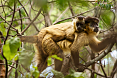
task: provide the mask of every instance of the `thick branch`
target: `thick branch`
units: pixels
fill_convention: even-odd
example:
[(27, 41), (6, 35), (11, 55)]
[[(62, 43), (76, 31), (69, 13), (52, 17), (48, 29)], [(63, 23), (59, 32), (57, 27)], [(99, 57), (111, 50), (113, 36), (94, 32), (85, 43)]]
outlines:
[(112, 48), (114, 44), (115, 43), (111, 44), (110, 45), (105, 52), (104, 52), (97, 57), (95, 59), (91, 60), (85, 64), (86, 66), (87, 67), (88, 67), (93, 64), (97, 61), (101, 60), (102, 58), (106, 56), (110, 51), (111, 53), (111, 48)]

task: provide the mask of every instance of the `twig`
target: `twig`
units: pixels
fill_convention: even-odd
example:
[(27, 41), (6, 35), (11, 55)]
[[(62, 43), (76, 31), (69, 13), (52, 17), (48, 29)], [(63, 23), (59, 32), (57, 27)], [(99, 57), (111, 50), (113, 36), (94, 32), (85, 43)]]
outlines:
[(55, 23), (66, 13), (69, 8), (70, 7), (67, 7), (64, 12), (60, 15), (54, 23)]
[[(11, 20), (11, 24), (7, 23), (9, 22), (7, 21), (0, 15), (0, 16), (10, 27), (11, 29), (11, 27), (16, 31), (18, 30), (16, 29), (12, 26), (13, 20)], [(9, 27), (8, 30), (10, 31)]]
[(11, 9), (12, 10), (13, 10), (10, 6), (6, 5), (0, 5), (0, 7), (7, 7)]
[(80, 14), (78, 14), (74, 16), (66, 18), (62, 20), (58, 21), (54, 23), (53, 24), (53, 25), (63, 21), (66, 20), (73, 18), (77, 16), (82, 15), (95, 9), (93, 7), (93, 9), (86, 11)]
[[(23, 8), (23, 6), (21, 7), (16, 9), (15, 12), (16, 12)], [(10, 14), (5, 17), (7, 17), (13, 14), (13, 12), (10, 13)], [(28, 4), (30, 2), (28, 1), (24, 6)]]
[(41, 7), (40, 9), (36, 16), (35, 17), (28, 25), (21, 33), (21, 35), (24, 34), (24, 33), (30, 26), (37, 18), (40, 14), (41, 12)]
[(106, 72), (105, 71), (101, 63), (101, 59), (100, 61), (100, 65), (103, 72), (106, 78), (107, 78)]
[[(24, 5), (22, 5), (22, 3), (18, 0), (18, 1), (23, 8), (25, 12), (29, 18), (30, 22), (33, 21), (31, 20), (29, 15), (24, 7)], [(32, 23), (36, 30), (39, 32), (39, 31), (35, 24), (33, 23), (36, 19), (35, 20), (33, 19), (34, 20)], [(38, 17), (38, 16), (37, 15), (37, 17)]]
[[(14, 9), (12, 18), (11, 22), (12, 21), (7, 31), (7, 33), (6, 37), (4, 41), (4, 45), (5, 44), (8, 37), (11, 26), (12, 26), (15, 13), (15, 10), (16, 4), (14, 0)], [(6, 67), (5, 78), (7, 78), (8, 69), (8, 65), (6, 57), (3, 55), (3, 49), (2, 51), (2, 55), (5, 60)]]
[[(85, 68), (96, 74), (102, 77), (106, 77), (103, 75), (98, 73), (91, 69), (87, 68)], [(108, 76), (107, 78), (109, 78)]]
[(22, 21), (21, 17), (22, 19), (21, 10), (19, 10), (19, 14), (21, 21), (20, 19), (21, 23), (21, 32), (23, 27), (22, 25)]
[[(2, 7), (3, 11), (3, 12), (5, 15), (5, 20), (6, 18), (6, 14), (4, 8), (5, 7)], [(3, 4), (2, 0), (1, 1), (2, 6)]]
[[(21, 18), (12, 20), (15, 21), (16, 21), (24, 19), (29, 19), (29, 17), (23, 17)], [(0, 21), (0, 23), (4, 23), (2, 22), (6, 23), (6, 21)], [(8, 22), (12, 22), (11, 21), (7, 21), (7, 23), (8, 25)], [(2, 18), (3, 20), (3, 17)]]
[(74, 15), (74, 13), (71, 5), (69, 1), (68, 2), (69, 8), (72, 14), (73, 17)]
[(117, 58), (114, 65), (110, 76), (113, 78), (115, 73), (117, 72)]
[[(12, 68), (9, 70), (10, 72), (12, 69), (13, 68), (17, 70), (14, 66), (15, 63), (11, 64), (13, 65), (7, 65)], [(24, 76), (24, 75), (19, 69), (18, 71)], [(6, 65), (4, 63), (0, 63), (0, 65)], [(17, 64), (17, 63), (16, 62), (16, 64)]]
[[(17, 70), (15, 70), (15, 78), (18, 78), (18, 74)], [(18, 60), (16, 60), (16, 69), (18, 68)]]

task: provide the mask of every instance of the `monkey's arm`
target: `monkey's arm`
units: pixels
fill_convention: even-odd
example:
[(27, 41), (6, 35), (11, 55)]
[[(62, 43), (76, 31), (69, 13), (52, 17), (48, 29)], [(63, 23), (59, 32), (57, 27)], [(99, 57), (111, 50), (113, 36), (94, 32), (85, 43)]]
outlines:
[(19, 37), (22, 43), (23, 42), (36, 43), (38, 40), (38, 36), (21, 36)]
[(101, 41), (100, 41), (95, 37), (91, 38), (93, 39), (90, 38), (89, 45), (91, 49), (95, 52), (99, 52), (107, 48), (110, 44), (110, 43), (114, 43), (116, 39), (115, 37), (111, 37), (104, 39)]
[(79, 68), (79, 52), (82, 47), (88, 44), (89, 44), (87, 36), (87, 34), (83, 32), (84, 33), (77, 33), (79, 34), (75, 33), (75, 39), (73, 43), (70, 48), (71, 51), (71, 55), (73, 59), (75, 66), (75, 67)]

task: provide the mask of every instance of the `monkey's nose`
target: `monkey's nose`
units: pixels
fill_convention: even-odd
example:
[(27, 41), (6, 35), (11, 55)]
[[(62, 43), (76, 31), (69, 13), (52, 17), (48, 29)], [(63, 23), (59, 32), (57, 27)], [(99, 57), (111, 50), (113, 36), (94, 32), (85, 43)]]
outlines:
[(77, 28), (78, 30), (82, 30), (82, 29), (79, 25)]

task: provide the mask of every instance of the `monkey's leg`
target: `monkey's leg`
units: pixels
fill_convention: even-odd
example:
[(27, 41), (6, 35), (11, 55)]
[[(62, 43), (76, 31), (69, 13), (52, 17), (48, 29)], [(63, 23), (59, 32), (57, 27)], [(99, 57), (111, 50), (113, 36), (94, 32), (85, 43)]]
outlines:
[(72, 48), (71, 51), (71, 55), (74, 62), (74, 64), (78, 72), (83, 72), (85, 68), (85, 66), (83, 64), (79, 63), (79, 49), (72, 47), (70, 48)]
[[(45, 55), (46, 53), (50, 55), (57, 54), (57, 56), (63, 59), (64, 59), (64, 55), (62, 49), (58, 46), (56, 42), (55, 42), (50, 38), (45, 37), (43, 40), (42, 45), (42, 47), (44, 51), (45, 53), (46, 51)], [(55, 70), (60, 71), (63, 63), (63, 61), (57, 60), (55, 58)]]
[(81, 33), (77, 34), (76, 32), (75, 37), (75, 39), (73, 43), (70, 48), (71, 52), (71, 55), (73, 59), (75, 67), (79, 69), (77, 70), (82, 72), (84, 70), (84, 66), (83, 65), (79, 63), (79, 52), (81, 48), (82, 47), (88, 44), (88, 42), (87, 37), (85, 33)]

